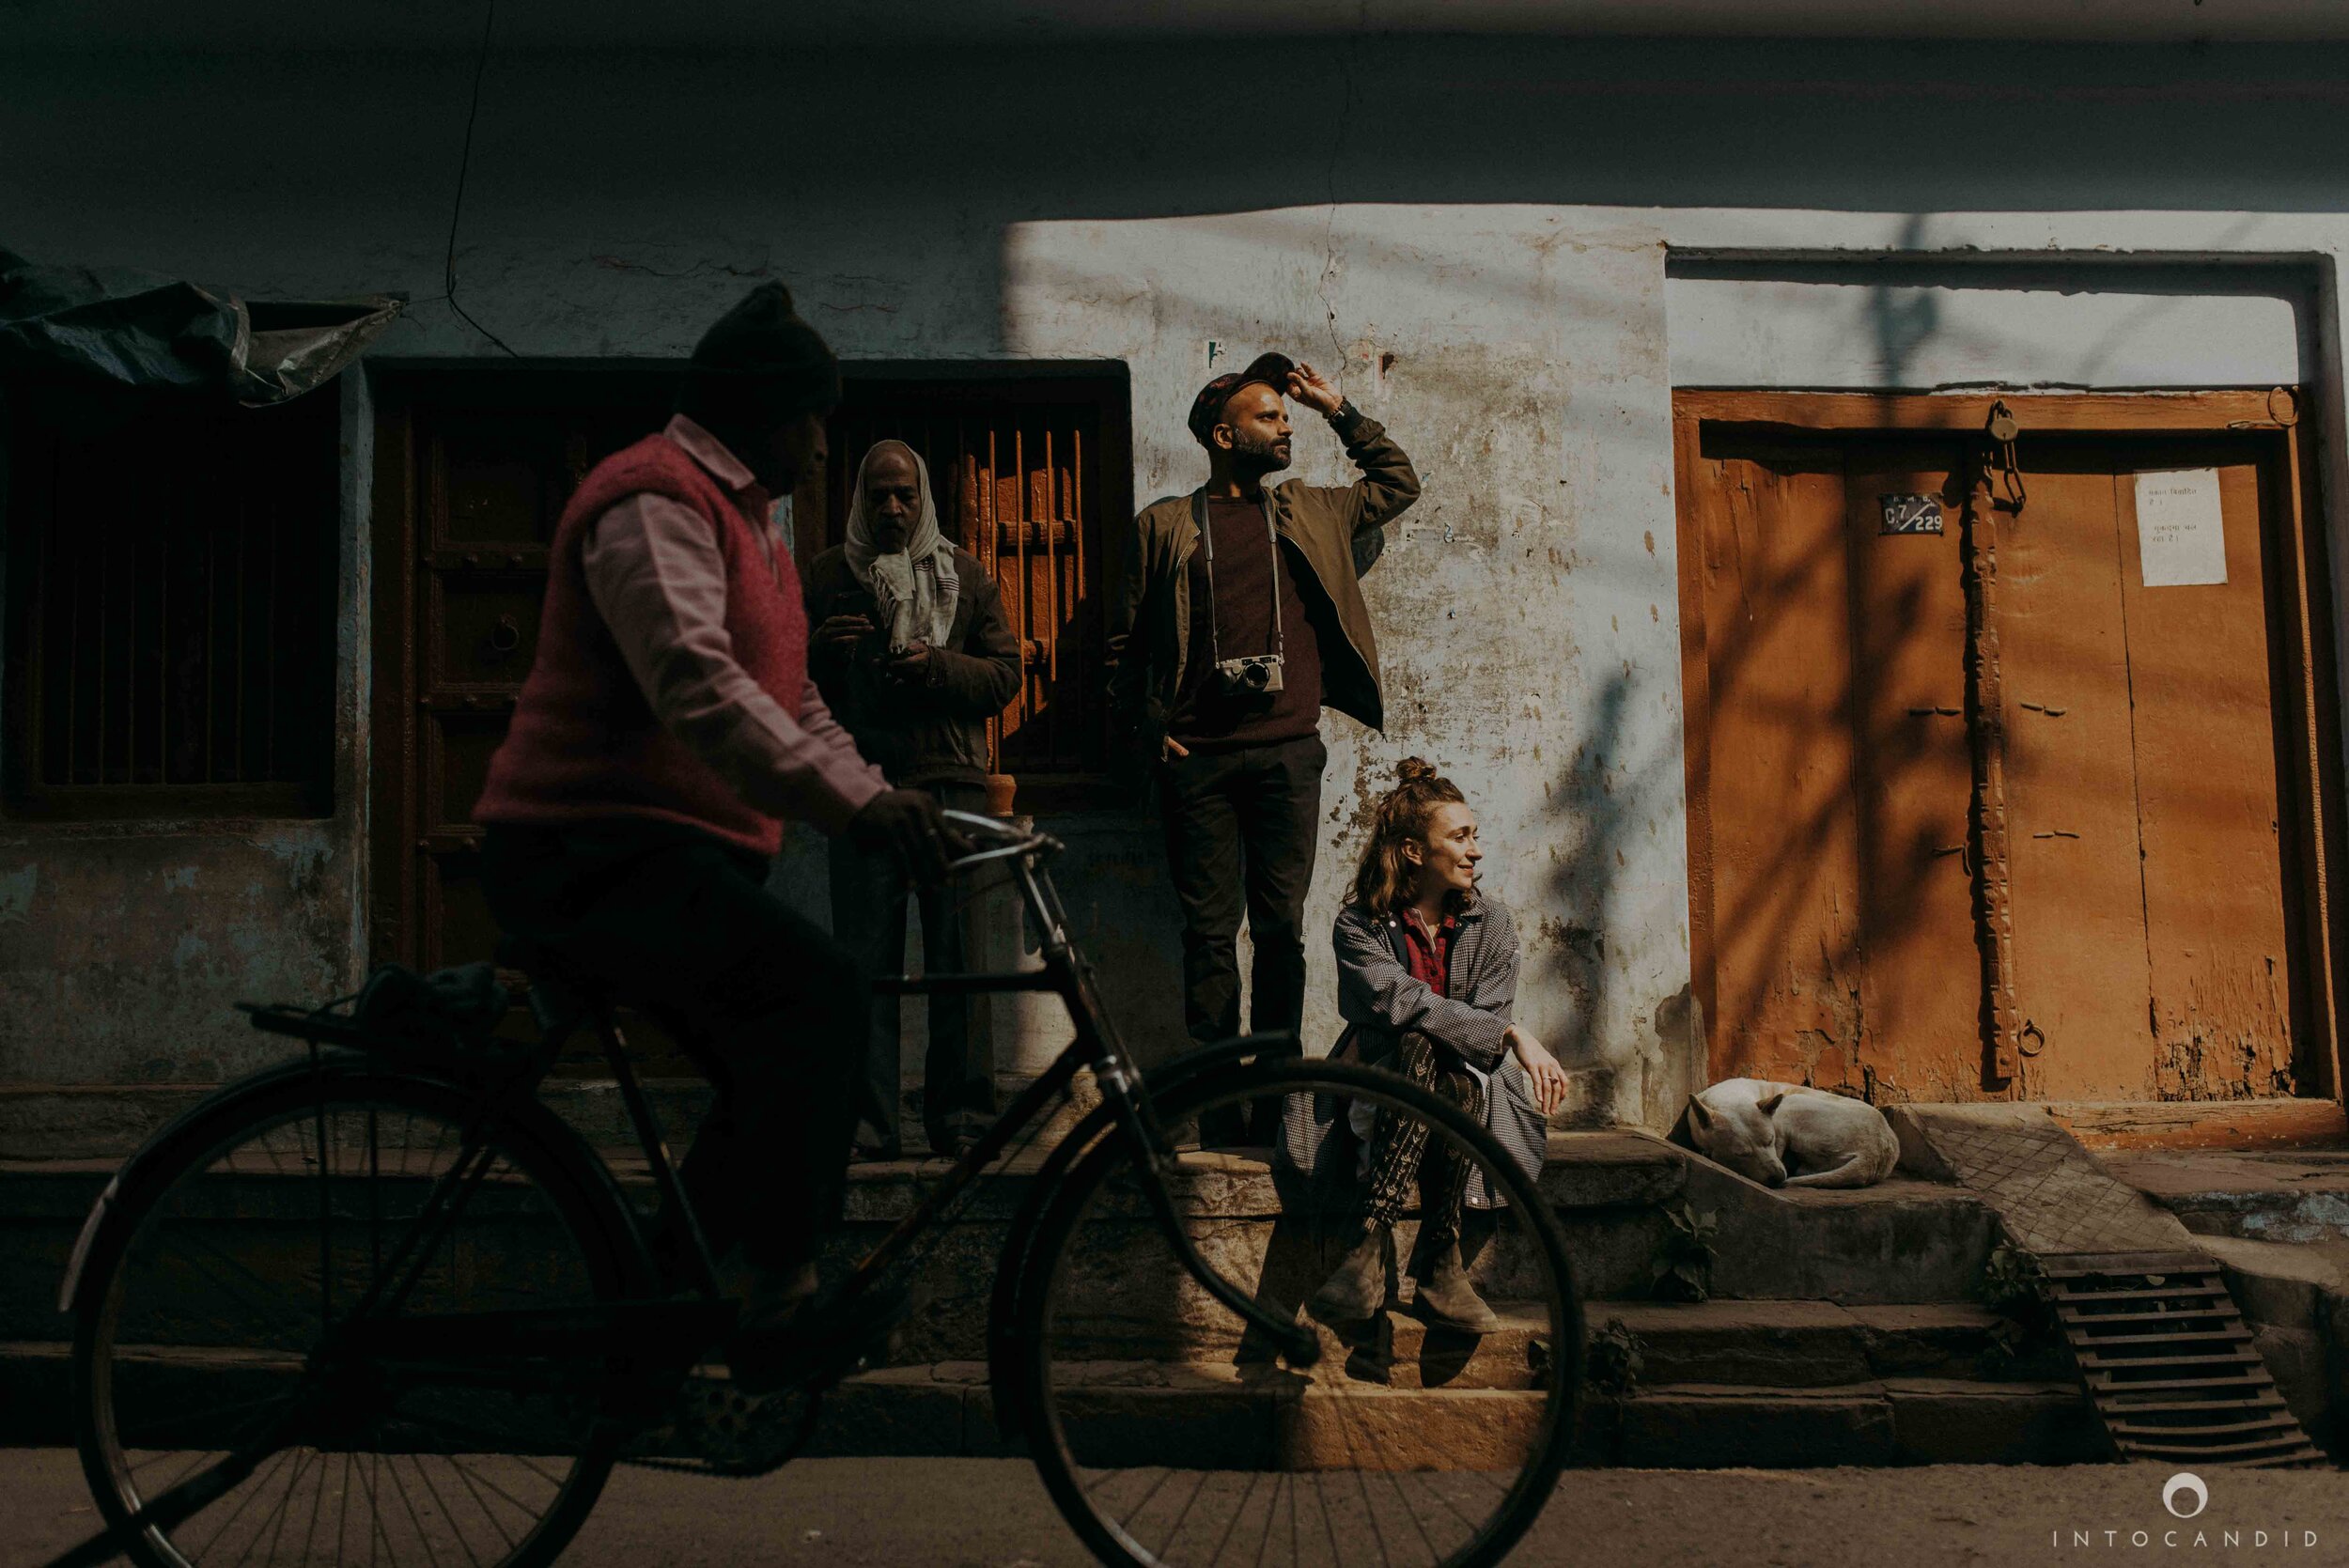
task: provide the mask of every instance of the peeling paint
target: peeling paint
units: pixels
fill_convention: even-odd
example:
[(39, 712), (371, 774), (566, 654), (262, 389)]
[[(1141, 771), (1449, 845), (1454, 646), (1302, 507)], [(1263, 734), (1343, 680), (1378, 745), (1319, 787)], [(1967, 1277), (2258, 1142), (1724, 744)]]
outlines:
[(28, 914), (38, 887), (39, 867), (37, 863), (25, 865), (16, 870), (0, 874), (0, 923), (24, 920)]

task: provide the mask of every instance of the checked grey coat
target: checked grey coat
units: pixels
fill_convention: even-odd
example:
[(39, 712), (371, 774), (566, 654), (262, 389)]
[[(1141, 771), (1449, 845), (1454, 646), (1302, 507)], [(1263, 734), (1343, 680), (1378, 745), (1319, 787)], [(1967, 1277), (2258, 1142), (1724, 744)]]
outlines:
[[(1349, 905), (1341, 909), (1332, 933), (1339, 975), (1339, 1010), (1348, 1026), (1330, 1054), (1376, 1066), (1391, 1058), (1402, 1034), (1419, 1032), (1486, 1078), (1486, 1125), (1516, 1165), (1529, 1176), (1538, 1175), (1547, 1154), (1548, 1120), (1532, 1103), (1530, 1077), (1502, 1041), (1512, 1017), (1519, 947), (1511, 912), (1500, 900), (1482, 894), (1459, 915), (1448, 956), (1447, 995), (1439, 995), (1409, 973), (1397, 919)], [(1287, 1130), (1292, 1157), (1300, 1155), (1299, 1141), (1318, 1141), (1315, 1128), (1295, 1125), (1302, 1107), (1291, 1104)], [(1473, 1207), (1491, 1207), (1499, 1201), (1480, 1177), (1472, 1181), (1468, 1200)]]

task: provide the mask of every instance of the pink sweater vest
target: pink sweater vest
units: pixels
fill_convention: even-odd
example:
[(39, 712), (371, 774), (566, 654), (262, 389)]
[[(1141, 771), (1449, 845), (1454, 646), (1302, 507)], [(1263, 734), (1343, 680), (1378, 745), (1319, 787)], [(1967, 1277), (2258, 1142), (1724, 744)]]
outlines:
[(630, 494), (652, 493), (674, 499), (708, 520), (723, 551), (727, 588), (724, 620), (737, 660), (794, 720), (800, 717), (805, 680), (807, 626), (795, 567), (787, 551), (779, 550), (772, 572), (752, 525), (714, 478), (672, 441), (656, 434), (607, 458), (589, 473), (564, 510), (550, 551), (550, 574), (537, 652), (506, 738), (492, 758), (474, 817), (481, 823), (552, 825), (619, 817), (649, 817), (690, 825), (731, 844), (770, 856), (780, 848), (781, 825), (743, 801), (715, 770), (687, 750), (656, 718), (588, 593), (582, 556), (587, 526)]

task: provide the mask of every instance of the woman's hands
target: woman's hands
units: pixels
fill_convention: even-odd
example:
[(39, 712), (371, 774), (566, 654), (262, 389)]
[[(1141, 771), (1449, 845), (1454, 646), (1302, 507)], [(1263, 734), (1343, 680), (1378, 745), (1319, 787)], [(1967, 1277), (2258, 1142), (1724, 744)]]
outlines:
[(1504, 1032), (1504, 1042), (1526, 1070), (1532, 1081), (1535, 1106), (1546, 1115), (1553, 1114), (1564, 1102), (1568, 1089), (1567, 1076), (1555, 1058), (1538, 1039), (1520, 1026), (1512, 1023)]

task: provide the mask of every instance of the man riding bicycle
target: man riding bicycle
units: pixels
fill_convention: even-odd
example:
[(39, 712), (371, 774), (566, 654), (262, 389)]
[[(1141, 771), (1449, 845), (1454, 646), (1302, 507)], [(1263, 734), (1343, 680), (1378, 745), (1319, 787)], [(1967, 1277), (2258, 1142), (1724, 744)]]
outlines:
[[(673, 420), (590, 471), (566, 507), (554, 535), (537, 657), (474, 813), (487, 831), (483, 877), (498, 923), (622, 1001), (646, 1005), (671, 1028), (718, 1092), (680, 1172), (714, 1257), (741, 1245), (752, 1290), (732, 1359), (739, 1376), (823, 1327), (809, 1320), (818, 1225), (835, 1211), (854, 1123), (853, 1094), (872, 998), (854, 957), (764, 887), (786, 818), (894, 855), (917, 878), (935, 881), (959, 846), (927, 794), (891, 788), (833, 720), (806, 673), (807, 627), (788, 536), (772, 521), (773, 504), (825, 458), (825, 416), (840, 397), (836, 359), (779, 283), (766, 283), (713, 324), (693, 350)], [(655, 1244), (670, 1265), (690, 1257), (692, 1245), (674, 1214)]]

